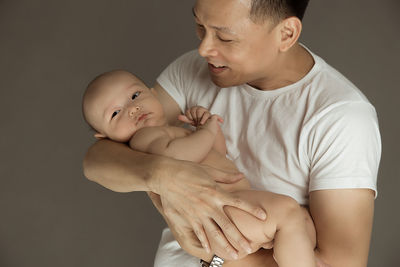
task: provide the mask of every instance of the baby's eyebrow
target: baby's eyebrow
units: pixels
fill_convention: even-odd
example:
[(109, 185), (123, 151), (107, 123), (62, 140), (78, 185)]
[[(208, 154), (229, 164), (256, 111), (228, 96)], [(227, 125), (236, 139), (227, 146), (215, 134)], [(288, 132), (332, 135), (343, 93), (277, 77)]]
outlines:
[(133, 83), (127, 87), (126, 86), (126, 90), (131, 90), (129, 89), (133, 88), (135, 92), (141, 91), (140, 92), (144, 91), (143, 84), (139, 82), (134, 82), (136, 83)]
[(134, 85), (138, 85), (137, 81), (136, 83), (133, 83), (126, 87), (126, 89), (131, 89), (129, 88), (136, 86)]
[(110, 118), (107, 119), (106, 115), (107, 117), (109, 113), (109, 110), (111, 110), (111, 107), (109, 107), (105, 109), (103, 113), (103, 118), (107, 120)]

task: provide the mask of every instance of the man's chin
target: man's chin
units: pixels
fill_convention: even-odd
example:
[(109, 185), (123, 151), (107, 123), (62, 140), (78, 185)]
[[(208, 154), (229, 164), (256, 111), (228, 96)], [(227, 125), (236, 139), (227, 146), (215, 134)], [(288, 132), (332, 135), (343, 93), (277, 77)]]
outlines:
[(222, 79), (218, 77), (215, 77), (211, 76), (211, 79), (214, 84), (219, 87), (223, 88), (235, 86), (240, 84), (234, 82), (233, 83), (231, 79)]

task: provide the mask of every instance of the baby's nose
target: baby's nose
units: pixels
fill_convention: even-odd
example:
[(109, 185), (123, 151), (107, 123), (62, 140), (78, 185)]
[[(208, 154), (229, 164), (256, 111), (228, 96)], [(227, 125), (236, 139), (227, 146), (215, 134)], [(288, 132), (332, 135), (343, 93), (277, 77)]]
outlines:
[(130, 110), (129, 114), (131, 117), (135, 115), (136, 112), (140, 110), (140, 107), (138, 106), (134, 107), (133, 106)]

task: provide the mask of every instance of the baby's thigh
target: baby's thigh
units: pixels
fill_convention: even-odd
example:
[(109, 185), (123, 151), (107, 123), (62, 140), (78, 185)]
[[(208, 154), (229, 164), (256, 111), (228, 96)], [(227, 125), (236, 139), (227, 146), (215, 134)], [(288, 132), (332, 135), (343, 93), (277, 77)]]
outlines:
[(274, 239), (276, 231), (285, 223), (293, 218), (293, 215), (300, 218), (300, 221), (303, 220), (308, 224), (309, 235), (315, 235), (314, 227), (311, 218), (306, 210), (300, 207), (298, 203), (293, 199), (286, 196), (265, 191), (247, 190), (235, 192), (239, 197), (254, 204), (261, 206), (267, 213), (267, 219), (264, 221), (260, 220), (246, 212), (230, 206), (225, 207), (225, 211), (240, 231), (251, 243), (254, 250), (256, 250), (262, 247), (269, 247), (270, 242)]

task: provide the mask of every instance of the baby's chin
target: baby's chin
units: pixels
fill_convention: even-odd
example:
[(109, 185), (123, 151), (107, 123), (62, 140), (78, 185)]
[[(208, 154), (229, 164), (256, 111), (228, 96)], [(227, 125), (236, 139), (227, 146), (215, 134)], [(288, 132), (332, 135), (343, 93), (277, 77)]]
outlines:
[(120, 136), (110, 136), (109, 139), (110, 139), (117, 142), (125, 143), (129, 142), (131, 138), (132, 138), (135, 133), (136, 132), (133, 132), (128, 135)]
[(129, 142), (131, 138), (124, 138), (116, 141), (123, 143), (128, 143)]

